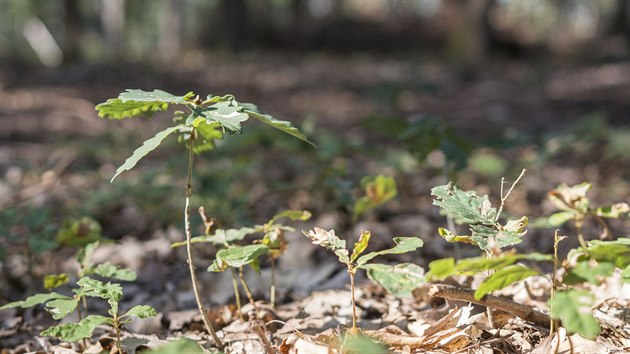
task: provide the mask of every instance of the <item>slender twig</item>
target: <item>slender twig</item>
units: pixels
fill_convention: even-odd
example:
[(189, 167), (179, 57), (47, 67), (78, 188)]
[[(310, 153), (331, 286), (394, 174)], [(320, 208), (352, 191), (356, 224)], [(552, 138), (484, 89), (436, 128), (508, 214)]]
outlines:
[(230, 267), (232, 275), (232, 280), (235, 296), (236, 305), (239, 318), (243, 321), (244, 320), (242, 310), (240, 294), (238, 287), (238, 277), (235, 269)]
[(273, 348), (272, 344), (271, 343), (267, 337), (267, 331), (264, 325), (261, 320), (257, 317), (256, 318), (256, 319), (252, 321), (253, 325), (253, 327), (252, 325), (254, 331), (260, 339), (264, 346), (267, 354), (273, 354), (276, 352)]
[(508, 299), (491, 295), (487, 295), (480, 299), (474, 297), (474, 290), (467, 288), (463, 288), (442, 284), (434, 284), (430, 286), (428, 294), (431, 297), (437, 297), (474, 303), (480, 305), (494, 308), (519, 317), (526, 321), (530, 322), (542, 327), (549, 327), (550, 323), (550, 319), (547, 315), (537, 311), (530, 307), (520, 304)]
[[(553, 268), (552, 279), (551, 296), (551, 300), (553, 300), (555, 296), (557, 287), (556, 279), (557, 275), (558, 263), (558, 245), (560, 241), (559, 230), (556, 230), (554, 237), (554, 245)], [(554, 333), (554, 329), (556, 328), (556, 320), (552, 320), (550, 323), (550, 333)], [(550, 313), (554, 311), (552, 305), (553, 301), (550, 301)]]
[(357, 328), (357, 313), (356, 309), (355, 292), (355, 275), (354, 271), (350, 270), (349, 269), (350, 281), (351, 292), (352, 312), (352, 328), (355, 329)]
[(515, 187), (524, 175), (527, 169), (523, 169), (520, 174), (517, 178), (512, 184), (510, 188), (505, 195), (503, 193), (505, 180), (502, 176), (501, 183), (501, 201), (499, 209), (496, 215), (495, 222), (498, 222), (498, 220), (503, 210), (505, 202)]
[(191, 133), (189, 143), (189, 155), (186, 191), (185, 210), (184, 216), (185, 220), (186, 247), (187, 249), (187, 261), (189, 268), (192, 284), (193, 291), (205, 328), (212, 337), (216, 345), (220, 350), (224, 347), (223, 343), (218, 336), (216, 332), (211, 324), (200, 297), (197, 283), (197, 279), (192, 257), (190, 215), (190, 199), (192, 195), (192, 182), (193, 160), (194, 129)]
[(276, 290), (276, 270), (275, 259), (273, 256), (270, 258), (271, 266), (271, 280), (270, 297), (271, 309), (275, 308)]
[(243, 267), (240, 267), (238, 273), (241, 284), (251, 305), (252, 305), (257, 317), (259, 314), (258, 309), (255, 303), (255, 301), (252, 294), (250, 289), (246, 281), (244, 276)]

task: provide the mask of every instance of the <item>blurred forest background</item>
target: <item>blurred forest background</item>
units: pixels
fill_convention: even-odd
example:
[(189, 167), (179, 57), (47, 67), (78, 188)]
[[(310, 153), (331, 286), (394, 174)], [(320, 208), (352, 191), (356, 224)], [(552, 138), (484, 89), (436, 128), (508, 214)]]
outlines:
[[(337, 229), (337, 234), (355, 238), (364, 227), (381, 236), (373, 247), (388, 245), (394, 235), (419, 235), (427, 244), (412, 261), (420, 264), (458, 252), (476, 256), (477, 249), (457, 250), (437, 236), (436, 227), (446, 222), (431, 203), (430, 188), (450, 180), (498, 199), (501, 176), (513, 181), (524, 167), (529, 171), (508, 202), (506, 212), (535, 218), (553, 211), (545, 194), (560, 183), (593, 182), (592, 200), (610, 203), (629, 200), (630, 165), (630, 2), (621, 0), (20, 0), (0, 0), (0, 249), (2, 272), (0, 299), (17, 299), (40, 283), (41, 274), (69, 266), (74, 250), (64, 250), (60, 231), (85, 217), (87, 228), (125, 245), (101, 257), (139, 270), (141, 285), (176, 283), (174, 288), (187, 287), (184, 255), (170, 249), (170, 243), (182, 240), (182, 214), (186, 162), (182, 147), (173, 142), (158, 150), (112, 184), (108, 182), (115, 170), (135, 148), (165, 125), (165, 117), (111, 122), (98, 119), (93, 107), (127, 88), (162, 89), (180, 95), (192, 90), (202, 95), (230, 93), (300, 127), (319, 146), (316, 150), (259, 125), (245, 125), (246, 134), (230, 137), (219, 143), (218, 149), (197, 160), (194, 206), (203, 205), (222, 228), (260, 223), (285, 208), (310, 209), (315, 217), (297, 230), (315, 226)], [(398, 185), (398, 198), (355, 224), (351, 219), (351, 204), (363, 194), (358, 181), (365, 175), (393, 175)], [(302, 244), (281, 261), (285, 270), (301, 268), (301, 292), (318, 288), (335, 270), (325, 266), (309, 277), (308, 266), (321, 263), (326, 255)], [(551, 252), (553, 231), (533, 222), (522, 248)], [(618, 234), (628, 222), (623, 220), (611, 226)], [(297, 233), (290, 242), (307, 242)], [(175, 307), (191, 305), (187, 297)]]

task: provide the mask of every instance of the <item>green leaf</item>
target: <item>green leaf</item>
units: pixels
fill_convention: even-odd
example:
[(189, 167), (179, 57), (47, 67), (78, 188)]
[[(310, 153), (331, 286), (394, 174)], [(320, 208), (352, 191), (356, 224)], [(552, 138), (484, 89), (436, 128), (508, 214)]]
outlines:
[(145, 141), (140, 147), (136, 149), (133, 153), (116, 171), (115, 175), (112, 177), (111, 182), (121, 173), (125, 171), (130, 170), (138, 163), (138, 161), (144, 157), (159, 146), (163, 140), (175, 131), (182, 127), (179, 125), (167, 128), (159, 132), (153, 137)]
[(420, 285), (425, 282), (424, 273), (423, 269), (417, 265), (408, 263), (402, 263), (394, 266), (382, 264), (367, 264), (361, 267), (367, 270), (367, 274), (369, 278), (382, 286), (391, 294), (398, 297), (408, 297), (412, 296), (412, 291)]
[(61, 245), (75, 247), (81, 247), (99, 240), (101, 236), (102, 229), (99, 222), (89, 217), (83, 217), (79, 219), (71, 219), (65, 220), (62, 227), (57, 234), (57, 240)]
[(100, 264), (93, 269), (93, 272), (101, 277), (112, 278), (125, 281), (134, 281), (137, 277), (136, 273), (132, 270), (127, 268), (123, 268), (112, 264), (109, 262), (105, 262), (107, 263)]
[(315, 228), (307, 232), (303, 232), (305, 236), (306, 236), (311, 240), (313, 244), (318, 245), (327, 249), (333, 252), (339, 258), (340, 262), (346, 264), (350, 264), (349, 253), (346, 247), (346, 242), (338, 238), (335, 234), (334, 230), (327, 231), (319, 228)]
[(150, 317), (157, 316), (157, 312), (153, 307), (146, 305), (137, 305), (130, 309), (122, 316), (120, 317), (138, 317), (143, 319), (146, 318)]
[(310, 219), (311, 213), (307, 210), (285, 210), (279, 213), (278, 213), (272, 217), (267, 224), (270, 225), (274, 224), (278, 220), (282, 218), (287, 218), (294, 221), (296, 220), (303, 221)]
[(427, 280), (442, 280), (454, 274), (455, 274), (455, 262), (454, 258), (443, 258), (430, 262), (428, 266), (430, 271), (426, 275)]
[(233, 246), (229, 248), (219, 250), (216, 255), (216, 258), (207, 271), (217, 272), (225, 270), (228, 266), (231, 267), (238, 268), (256, 261), (259, 256), (268, 252), (268, 246), (261, 244), (251, 244), (253, 245), (237, 246)]
[(442, 208), (446, 214), (450, 216), (459, 224), (472, 224), (495, 225), (495, 220), (497, 212), (492, 206), (487, 196), (479, 197), (475, 191), (463, 191), (456, 186), (452, 182), (446, 185), (434, 187), (431, 191), (432, 195), (436, 197), (433, 204)]
[(270, 115), (264, 114), (256, 111), (258, 110), (245, 109), (243, 112), (247, 114), (251, 117), (256, 119), (281, 131), (292, 136), (309, 144), (315, 148), (315, 144), (308, 140), (305, 134), (302, 133), (298, 128), (294, 127), (292, 123), (288, 121), (277, 120)]
[(82, 247), (78, 253), (77, 257), (77, 261), (79, 264), (81, 269), (86, 269), (90, 267), (91, 265), (91, 256), (96, 248), (100, 245), (100, 241), (96, 241), (85, 245), (83, 248)]
[[(214, 234), (209, 236), (205, 235), (196, 236), (191, 238), (191, 243), (211, 243), (215, 245), (222, 245), (231, 244), (235, 242), (243, 239), (247, 236), (259, 232), (254, 228), (244, 227), (239, 229), (217, 229)], [(171, 245), (172, 248), (178, 247), (186, 245), (186, 240), (181, 242), (176, 242)]]
[(522, 237), (527, 231), (519, 232), (513, 230), (515, 229), (507, 229), (504, 227), (499, 228), (483, 225), (470, 225), (471, 234), (471, 238), (477, 245), (479, 247), (484, 250), (490, 250), (494, 248), (502, 248), (522, 242)]
[(67, 315), (75, 310), (78, 304), (78, 299), (71, 298), (67, 299), (57, 299), (50, 301), (46, 303), (46, 310), (52, 315), (53, 319), (59, 320), (67, 316)]
[(510, 265), (495, 272), (481, 283), (476, 291), (475, 290), (474, 296), (476, 299), (480, 299), (493, 291), (502, 289), (513, 283), (535, 275), (540, 274), (535, 270), (519, 265)]
[(66, 342), (75, 342), (81, 339), (91, 337), (95, 328), (100, 325), (105, 323), (109, 323), (109, 319), (103, 316), (91, 315), (76, 323), (62, 324), (48, 328), (40, 333), (41, 336), (49, 336), (56, 337)]
[(218, 123), (210, 124), (206, 121), (200, 121), (195, 127), (196, 136), (193, 142), (193, 152), (196, 154), (200, 154), (207, 151), (215, 149), (215, 140), (219, 140), (223, 139), (223, 134)]
[(141, 102), (158, 102), (170, 104), (185, 104), (187, 103), (186, 99), (195, 95), (191, 92), (184, 96), (176, 96), (167, 92), (157, 89), (150, 92), (137, 89), (126, 89), (123, 93), (119, 94), (119, 99), (124, 102), (130, 101)]
[(69, 282), (69, 275), (66, 273), (63, 273), (59, 274), (54, 274), (46, 275), (44, 278), (44, 288), (48, 289), (48, 290), (56, 288), (60, 286)]
[(553, 299), (550, 299), (548, 303), (551, 308), (551, 317), (555, 319), (560, 319), (564, 328), (569, 332), (573, 333), (577, 333), (586, 338), (593, 339), (600, 333), (600, 325), (596, 318), (592, 315), (591, 308), (594, 301), (594, 295), (588, 291), (580, 290), (569, 290), (556, 293)]
[(369, 354), (386, 354), (391, 353), (383, 345), (377, 342), (373, 339), (367, 336), (362, 335), (358, 336), (346, 335), (343, 341), (344, 344), (343, 349), (343, 353), (354, 354), (362, 353)]
[(371, 235), (372, 234), (368, 231), (362, 231), (361, 235), (359, 239), (354, 245), (353, 251), (350, 257), (350, 262), (354, 262), (365, 250), (368, 246)]
[(597, 285), (601, 284), (602, 280), (613, 274), (615, 267), (612, 263), (606, 262), (598, 262), (597, 264), (593, 264), (588, 260), (584, 260), (578, 262), (575, 266), (569, 270), (563, 280), (565, 284), (577, 284), (587, 282)]
[(197, 107), (191, 108), (196, 116), (206, 118), (208, 124), (218, 123), (231, 134), (236, 133), (241, 133), (242, 130), (241, 123), (245, 121), (249, 118), (248, 114), (240, 112), (242, 109), (232, 97), (231, 99), (224, 101), (220, 101), (212, 105), (205, 107)]
[(563, 211), (561, 212), (555, 213), (548, 217), (548, 223), (549, 227), (556, 227), (560, 226), (576, 217), (576, 213), (572, 212)]
[(372, 259), (376, 257), (381, 255), (394, 254), (400, 254), (409, 252), (414, 251), (419, 248), (423, 246), (423, 242), (420, 238), (416, 237), (394, 237), (393, 240), (396, 245), (392, 248), (380, 251), (374, 252), (369, 253), (358, 258), (356, 263), (358, 267), (360, 267), (365, 264)]
[(356, 220), (361, 215), (367, 211), (376, 208), (381, 205), (382, 205), (393, 198), (397, 195), (397, 190), (395, 180), (389, 176), (377, 175), (379, 176), (367, 176), (361, 179), (361, 185), (364, 189), (365, 195), (356, 201), (353, 208), (353, 219)]
[(552, 261), (553, 257), (550, 255), (546, 255), (535, 252), (527, 254), (514, 254), (504, 255), (500, 257), (488, 258), (484, 256), (463, 259), (457, 262), (457, 264), (453, 270), (456, 273), (464, 273), (473, 274), (488, 270), (493, 270), (502, 269), (515, 263), (521, 260), (546, 261)]
[(156, 349), (146, 351), (147, 354), (171, 354), (175, 353), (190, 354), (204, 354), (208, 353), (195, 341), (187, 338), (181, 338)]
[(604, 207), (599, 207), (596, 211), (596, 215), (606, 218), (618, 218), (625, 214), (630, 213), (630, 206), (626, 203), (619, 203)]
[(623, 269), (621, 274), (622, 276), (622, 283), (630, 283), (630, 265)]
[(59, 299), (71, 299), (73, 298), (54, 292), (49, 293), (42, 293), (33, 295), (29, 297), (24, 300), (13, 302), (6, 304), (0, 307), (0, 311), (11, 308), (16, 308), (18, 307), (23, 308), (27, 308), (42, 304), (52, 300)]
[(120, 284), (112, 283), (105, 283), (88, 277), (84, 277), (77, 281), (77, 285), (79, 285), (85, 292), (86, 296), (96, 297), (108, 300), (112, 300), (119, 301), (122, 297), (123, 293), (122, 288)]
[(102, 118), (117, 119), (121, 119), (140, 116), (146, 116), (151, 117), (156, 111), (164, 111), (168, 109), (168, 104), (161, 102), (139, 102), (131, 101), (123, 102), (122, 100), (115, 98), (117, 99), (109, 99), (105, 102), (99, 104), (95, 107), (98, 112), (98, 116)]
[(599, 262), (609, 262), (622, 269), (630, 265), (630, 238), (620, 238), (613, 241), (606, 241), (594, 240), (590, 241), (587, 250), (589, 256)]

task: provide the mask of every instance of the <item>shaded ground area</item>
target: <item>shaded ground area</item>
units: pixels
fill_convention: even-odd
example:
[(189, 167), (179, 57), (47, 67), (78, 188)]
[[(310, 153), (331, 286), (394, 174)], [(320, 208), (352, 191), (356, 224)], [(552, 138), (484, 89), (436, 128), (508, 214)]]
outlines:
[[(280, 309), (268, 312), (281, 322), (274, 337), (277, 345), (294, 331), (315, 335), (326, 329), (347, 325), (348, 315), (344, 291), (304, 298), (314, 290), (344, 289), (348, 274), (324, 252), (315, 248), (299, 231), (317, 227), (334, 230), (348, 240), (356, 239), (362, 229), (370, 229), (375, 236), (371, 248), (389, 247), (392, 236), (417, 235), (425, 240), (425, 247), (413, 254), (391, 259), (410, 261), (425, 267), (431, 260), (448, 256), (478, 256), (478, 248), (456, 247), (440, 238), (435, 230), (446, 222), (432, 203), (429, 189), (455, 178), (461, 187), (499, 198), (500, 178), (512, 181), (524, 167), (529, 170), (506, 204), (508, 214), (537, 218), (553, 211), (545, 194), (561, 182), (571, 185), (588, 181), (595, 186), (589, 195), (596, 205), (629, 200), (627, 183), (630, 176), (630, 63), (616, 63), (594, 66), (562, 66), (498, 62), (474, 73), (460, 72), (444, 65), (403, 58), (256, 53), (237, 57), (193, 58), (181, 68), (165, 71), (144, 66), (70, 67), (49, 71), (24, 67), (0, 67), (0, 176), (0, 207), (3, 212), (1, 303), (21, 299), (40, 286), (42, 275), (76, 268), (72, 248), (26, 254), (20, 234), (36, 232), (53, 243), (41, 249), (54, 248), (55, 231), (65, 219), (89, 216), (101, 223), (104, 235), (117, 241), (99, 247), (94, 260), (128, 266), (139, 273), (137, 282), (125, 284), (124, 308), (143, 303), (154, 306), (161, 313), (158, 319), (130, 325), (131, 331), (164, 336), (201, 329), (193, 315), (181, 315), (194, 307), (183, 249), (171, 250), (170, 243), (183, 240), (182, 219), (186, 162), (185, 150), (174, 141), (156, 151), (134, 171), (122, 175), (113, 185), (108, 182), (118, 165), (145, 139), (163, 127), (169, 116), (123, 121), (98, 120), (93, 107), (127, 88), (162, 89), (175, 93), (233, 94), (240, 100), (254, 103), (277, 118), (292, 120), (318, 145), (316, 150), (254, 124), (245, 126), (246, 134), (227, 138), (216, 150), (198, 159), (193, 206), (203, 205), (221, 228), (260, 224), (282, 209), (309, 209), (314, 218), (296, 225), (297, 232), (287, 235), (290, 250), (280, 259), (278, 281)], [(376, 329), (393, 323), (402, 328), (424, 316), (442, 317), (445, 310), (421, 297), (398, 301), (367, 285), (360, 305), (366, 326)], [(205, 272), (216, 250), (202, 247), (195, 249), (204, 297), (224, 319), (226, 338), (236, 339), (251, 323), (235, 321), (228, 307), (219, 307), (233, 300), (230, 276)], [(349, 206), (360, 194), (359, 181), (364, 175), (394, 175), (398, 186), (398, 198), (353, 223)], [(1, 313), (0, 347), (12, 348), (28, 338), (49, 320), (43, 310)], [(441, 143), (424, 155), (399, 136), (395, 126), (429, 121), (461, 144), (458, 156)], [(539, 328), (517, 329), (507, 326), (506, 333), (479, 330), (508, 352), (532, 350), (547, 334)], [(553, 230), (531, 228), (518, 250), (551, 253)], [(271, 267), (264, 263), (260, 274), (247, 274), (257, 299), (266, 300)], [(322, 313), (303, 315), (308, 302), (322, 298)], [(611, 222), (614, 237), (626, 234), (628, 219)], [(629, 345), (613, 341), (629, 337), (621, 335), (609, 336), (616, 349)], [(28, 350), (40, 350), (47, 345), (31, 339)], [(544, 309), (545, 304), (534, 296), (523, 300)], [(592, 239), (599, 235), (597, 224), (586, 225)], [(533, 286), (543, 294), (550, 288), (540, 282)], [(571, 239), (562, 246), (567, 250), (578, 243)], [(467, 161), (466, 167), (451, 169), (458, 161)], [(518, 294), (522, 289), (507, 289), (505, 295)], [(260, 345), (254, 333), (248, 345)], [(303, 316), (306, 325), (289, 321)], [(200, 230), (201, 220), (195, 215), (195, 230)], [(609, 288), (608, 296), (625, 299)], [(430, 134), (416, 137), (430, 141)], [(451, 350), (437, 345), (430, 349)]]

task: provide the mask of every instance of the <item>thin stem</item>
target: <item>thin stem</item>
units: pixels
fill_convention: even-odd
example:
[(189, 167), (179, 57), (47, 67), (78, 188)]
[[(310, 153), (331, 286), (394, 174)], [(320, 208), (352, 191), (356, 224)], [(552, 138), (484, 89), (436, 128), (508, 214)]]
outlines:
[(185, 223), (186, 244), (187, 252), (187, 261), (189, 268), (192, 284), (193, 292), (203, 321), (206, 329), (209, 332), (218, 348), (222, 349), (224, 346), (211, 324), (200, 297), (197, 282), (196, 274), (192, 256), (191, 245), (190, 209), (190, 199), (192, 195), (192, 180), (194, 131), (192, 129), (189, 142), (189, 150), (188, 169), (186, 190), (185, 211), (184, 215)]
[(276, 276), (275, 272), (276, 274), (275, 258), (271, 256), (271, 281), (270, 296), (271, 308), (275, 308), (276, 287), (276, 282), (275, 280)]
[(583, 234), (583, 215), (582, 217), (581, 215), (576, 218), (575, 223), (578, 235), (578, 241), (580, 245), (584, 250), (584, 251), (588, 253), (587, 247)]
[(118, 350), (119, 353), (123, 353), (120, 336), (121, 332), (119, 320), (118, 320), (117, 316), (114, 316), (113, 320), (114, 324), (114, 329), (116, 333), (116, 346)]
[(496, 215), (495, 222), (498, 222), (498, 220), (503, 210), (505, 202), (515, 187), (524, 175), (527, 169), (523, 169), (520, 174), (517, 178), (513, 183), (510, 188), (505, 195), (503, 195), (503, 191), (505, 180), (506, 179), (502, 178), (501, 183), (501, 203), (498, 211)]
[(355, 274), (353, 270), (349, 269), (348, 271), (350, 278), (351, 295), (352, 309), (352, 328), (355, 329), (357, 328), (357, 313), (356, 309), (355, 292)]
[(245, 280), (243, 269), (241, 266), (239, 269), (239, 278), (242, 286), (250, 303), (253, 307), (255, 311), (257, 316), (258, 316), (258, 310), (251, 292), (250, 289)]
[(242, 312), (240, 293), (238, 287), (238, 277), (235, 269), (234, 268), (230, 268), (232, 273), (232, 281), (235, 295), (235, 299), (238, 313), (239, 319), (244, 320)]
[[(553, 312), (552, 304), (554, 299), (557, 287), (556, 286), (556, 281), (558, 265), (558, 246), (560, 239), (558, 230), (556, 230), (554, 237), (554, 249), (553, 264), (552, 283), (551, 294), (550, 309), (550, 313)], [(554, 333), (555, 325), (556, 325), (555, 320), (550, 320), (550, 333)]]

